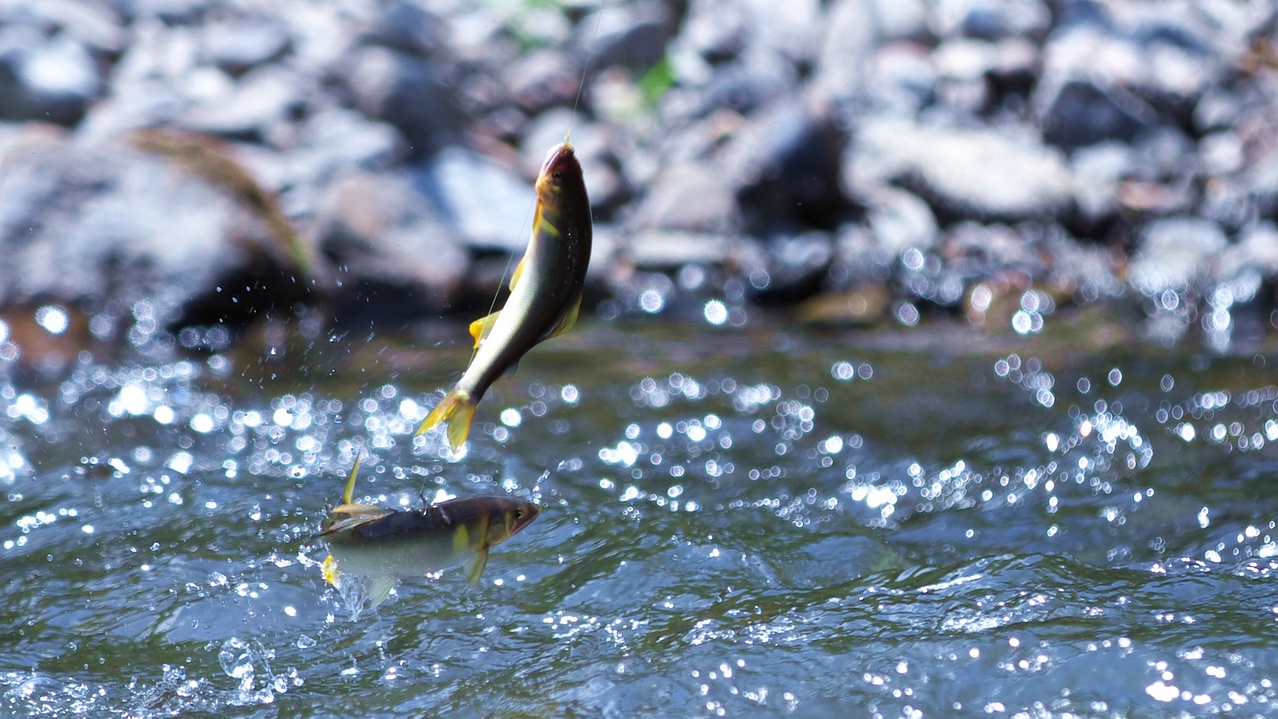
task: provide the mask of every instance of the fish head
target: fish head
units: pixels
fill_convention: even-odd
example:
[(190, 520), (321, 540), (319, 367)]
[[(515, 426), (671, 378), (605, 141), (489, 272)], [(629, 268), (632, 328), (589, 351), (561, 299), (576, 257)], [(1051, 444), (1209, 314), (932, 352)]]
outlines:
[(488, 541), (490, 545), (495, 545), (509, 539), (526, 527), (538, 516), (541, 508), (537, 505), (520, 499), (509, 497), (492, 498), (493, 504), (493, 512), (488, 525)]
[(582, 184), (582, 171), (571, 142), (565, 142), (552, 147), (548, 153), (536, 181), (536, 189), (538, 196), (548, 200), (558, 196), (564, 187)]

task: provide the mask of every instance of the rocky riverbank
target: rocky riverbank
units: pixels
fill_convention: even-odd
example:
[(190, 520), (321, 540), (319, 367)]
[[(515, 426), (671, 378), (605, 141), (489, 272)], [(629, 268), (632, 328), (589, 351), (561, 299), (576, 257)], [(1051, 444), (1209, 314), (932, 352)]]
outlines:
[(531, 181), (547, 148), (570, 131), (582, 158), (597, 223), (591, 298), (602, 317), (663, 313), (721, 325), (744, 325), (754, 313), (779, 306), (805, 322), (912, 326), (950, 316), (995, 332), (1040, 333), (1055, 314), (1099, 303), (1141, 316), (1140, 331), (1168, 343), (1190, 334), (1223, 352), (1244, 336), (1274, 335), (1278, 244), (1278, 13), (1270, 4), (1219, 0), (799, 0), (783, 3), (731, 0), (523, 3), (441, 0), (6, 0), (0, 14), (0, 360), (39, 353), (42, 333), (105, 345), (163, 343), (218, 350), (265, 317), (322, 328), (404, 328), (422, 319), (485, 309), (513, 252), (520, 252), (532, 206)]

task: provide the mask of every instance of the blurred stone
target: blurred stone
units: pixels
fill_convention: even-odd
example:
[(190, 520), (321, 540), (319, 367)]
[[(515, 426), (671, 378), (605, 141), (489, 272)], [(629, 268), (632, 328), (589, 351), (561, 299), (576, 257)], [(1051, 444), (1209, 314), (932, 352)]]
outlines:
[(936, 0), (932, 14), (932, 28), (937, 35), (943, 37), (963, 36), (987, 39), (999, 39), (1009, 37), (1041, 38), (1051, 26), (1052, 14), (1047, 4), (1039, 0)]
[(452, 113), (449, 92), (434, 65), (430, 61), (376, 46), (359, 48), (337, 71), (346, 90), (351, 94), (358, 109), (371, 118), (385, 121), (397, 127), (408, 142), (414, 155), (421, 156), (436, 151), (455, 135), (458, 125)]
[(342, 178), (330, 187), (315, 225), (316, 244), (333, 268), (337, 286), (329, 290), (337, 304), (335, 311), (343, 323), (367, 315), (377, 315), (380, 321), (406, 321), (449, 305), (462, 284), (469, 266), (468, 254), (427, 199), (414, 187), (414, 178), (404, 171), (377, 173), (360, 172)]
[(846, 203), (838, 188), (839, 158), (847, 141), (827, 108), (799, 99), (792, 101), (775, 103), (733, 137), (724, 152), (731, 182), (739, 202), (751, 224), (758, 226), (766, 223), (779, 224), (795, 218), (810, 226), (832, 226), (834, 218)]
[(837, 0), (827, 8), (824, 37), (815, 57), (812, 84), (815, 91), (835, 101), (845, 101), (855, 98), (863, 91), (866, 79), (866, 70), (878, 44), (876, 12), (870, 0)]
[(116, 314), (136, 316), (138, 303), (146, 303), (147, 335), (157, 328), (192, 317), (222, 323), (232, 330), (275, 306), (284, 312), (307, 294), (306, 285), (276, 259), (275, 241), (259, 214), (228, 193), (158, 155), (140, 152), (123, 145), (82, 145), (46, 132), (29, 132), (8, 151), (0, 181), (0, 246), (7, 261), (0, 267), (0, 305), (54, 299), (94, 311), (106, 308)]
[(847, 150), (842, 171), (842, 187), (855, 199), (868, 191), (892, 183), (901, 183), (919, 193), (939, 212), (954, 216), (1006, 221), (1058, 216), (1069, 207), (1073, 191), (1073, 178), (1059, 153), (1015, 132), (931, 127), (895, 120), (877, 119), (864, 123)]
[(764, 304), (792, 304), (803, 300), (817, 293), (833, 259), (833, 242), (829, 233), (814, 231), (795, 235), (778, 235), (764, 240), (765, 264), (746, 273), (746, 282), (755, 300)]
[(585, 46), (588, 54), (599, 67), (618, 65), (645, 70), (656, 64), (663, 56), (666, 45), (674, 35), (678, 25), (678, 18), (670, 4), (659, 0), (635, 0), (624, 4), (605, 6), (578, 23), (579, 42)]
[(439, 52), (443, 44), (440, 36), (442, 24), (437, 16), (420, 4), (407, 0), (391, 0), (385, 3), (379, 3), (378, 9), (371, 14), (372, 24), (364, 29), (359, 39), (366, 44), (380, 46), (408, 54), (426, 57)]
[(0, 119), (49, 121), (68, 126), (78, 122), (103, 89), (95, 62), (82, 45), (72, 38), (63, 35), (47, 38), (39, 31), (28, 26), (13, 25), (0, 28)]
[(258, 66), (277, 59), (289, 50), (290, 39), (286, 29), (278, 24), (260, 18), (253, 22), (243, 21), (227, 21), (210, 24), (203, 29), (201, 38), (205, 55), (220, 68), (231, 75), (239, 76)]
[(1075, 148), (1109, 140), (1130, 141), (1140, 132), (1154, 125), (1158, 120), (1156, 112), (1143, 101), (1121, 88), (1104, 84), (1103, 80), (1084, 77), (1054, 82), (1049, 79), (1041, 83), (1035, 97), (1037, 112), (1044, 137), (1048, 142), (1068, 148)]
[(559, 105), (571, 105), (576, 98), (580, 85), (581, 71), (565, 53), (552, 49), (540, 49), (528, 53), (506, 68), (502, 77), (515, 103), (528, 113), (534, 114)]
[(871, 191), (862, 199), (867, 205), (867, 221), (869, 229), (879, 246), (892, 255), (897, 255), (910, 248), (926, 251), (931, 249), (937, 244), (938, 226), (931, 210), (926, 203), (913, 194), (896, 188), (884, 187)]
[(415, 188), (434, 203), (443, 222), (452, 234), (473, 249), (521, 253), (526, 243), (536, 198), (532, 186), (489, 158), (459, 147), (448, 147), (426, 161), (410, 169)]
[(47, 35), (66, 35), (82, 43), (93, 54), (116, 55), (126, 47), (127, 36), (120, 19), (109, 0), (12, 0), (5, 5), (5, 24), (10, 26), (25, 25), (37, 28)]
[(179, 122), (185, 128), (199, 132), (238, 138), (264, 138), (272, 125), (290, 120), (290, 115), (304, 104), (305, 81), (290, 70), (279, 66), (265, 66), (244, 75), (234, 87), (229, 97), (194, 107), (183, 116)]
[(1078, 149), (1071, 158), (1071, 166), (1075, 178), (1074, 195), (1079, 217), (1085, 227), (1092, 228), (1114, 216), (1120, 208), (1118, 189), (1123, 179), (1130, 174), (1134, 163), (1133, 153), (1127, 145), (1114, 141), (1108, 141)]
[(650, 185), (648, 193), (639, 203), (628, 223), (636, 229), (655, 229), (680, 230), (697, 233), (730, 234), (742, 225), (738, 207), (728, 178), (723, 170), (708, 163), (687, 162), (665, 166)]
[[(628, 263), (641, 270), (655, 270), (672, 271), (688, 265), (719, 266), (727, 264), (739, 264), (743, 256), (742, 239), (732, 236), (657, 229), (636, 231), (620, 243), (620, 253)], [(751, 261), (752, 266), (760, 263)]]
[(885, 319), (893, 298), (891, 291), (882, 283), (870, 283), (839, 292), (819, 295), (803, 302), (798, 308), (798, 316), (802, 322), (817, 324), (843, 324), (861, 326), (873, 326), (882, 323)]
[(1165, 291), (1185, 291), (1205, 273), (1227, 244), (1226, 236), (1215, 223), (1198, 218), (1181, 216), (1157, 220), (1147, 225), (1142, 233), (1136, 254), (1130, 264), (1130, 281), (1133, 287), (1147, 296), (1155, 296)]
[(1278, 229), (1273, 222), (1265, 221), (1253, 225), (1240, 234), (1238, 241), (1227, 248), (1221, 255), (1215, 269), (1215, 275), (1217, 279), (1227, 280), (1249, 271), (1257, 272), (1263, 277), (1270, 280), (1278, 278)]

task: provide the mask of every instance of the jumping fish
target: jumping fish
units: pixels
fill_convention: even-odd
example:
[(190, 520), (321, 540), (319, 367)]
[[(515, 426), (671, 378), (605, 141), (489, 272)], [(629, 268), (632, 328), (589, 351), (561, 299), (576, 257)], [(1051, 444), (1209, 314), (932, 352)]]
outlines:
[(591, 248), (592, 230), (590, 207), (579, 162), (569, 141), (551, 148), (536, 181), (537, 202), (531, 237), (525, 254), (517, 266), (510, 283), (511, 295), (502, 309), (473, 322), (469, 328), (477, 350), (463, 376), (428, 415), (417, 430), (418, 435), (447, 420), (449, 445), (458, 450), (467, 438), (476, 407), (490, 386), (507, 371), (513, 370), (523, 355), (538, 343), (568, 331), (577, 320)]
[(350, 575), (362, 578), (365, 593), (374, 608), (383, 602), (399, 579), (440, 571), (469, 561), (468, 579), (473, 584), (478, 582), (486, 565), (490, 549), (514, 536), (538, 516), (540, 509), (537, 505), (516, 498), (500, 496), (461, 498), (409, 510), (399, 510), (351, 502), (359, 464), (357, 459), (348, 480), (343, 503), (332, 510), (321, 526), (320, 538), (327, 544), (330, 553), (323, 562), (323, 576), (328, 583), (340, 589), (343, 576)]

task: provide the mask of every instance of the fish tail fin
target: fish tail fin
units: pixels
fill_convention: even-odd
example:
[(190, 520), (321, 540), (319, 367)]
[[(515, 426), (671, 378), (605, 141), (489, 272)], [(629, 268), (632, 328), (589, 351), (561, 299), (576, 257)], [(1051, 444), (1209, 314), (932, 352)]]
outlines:
[(348, 505), (352, 504), (352, 499), (355, 486), (362, 457), (362, 451), (356, 458), (352, 467), (344, 493), (343, 498), (343, 504)]
[(420, 435), (444, 421), (449, 423), (447, 435), (451, 446), (454, 450), (459, 449), (466, 441), (477, 406), (466, 391), (454, 388), (432, 409), (420, 426), (416, 435)]
[(392, 576), (369, 578), (364, 585), (364, 589), (370, 603), (370, 608), (376, 608), (387, 599), (398, 580)]

